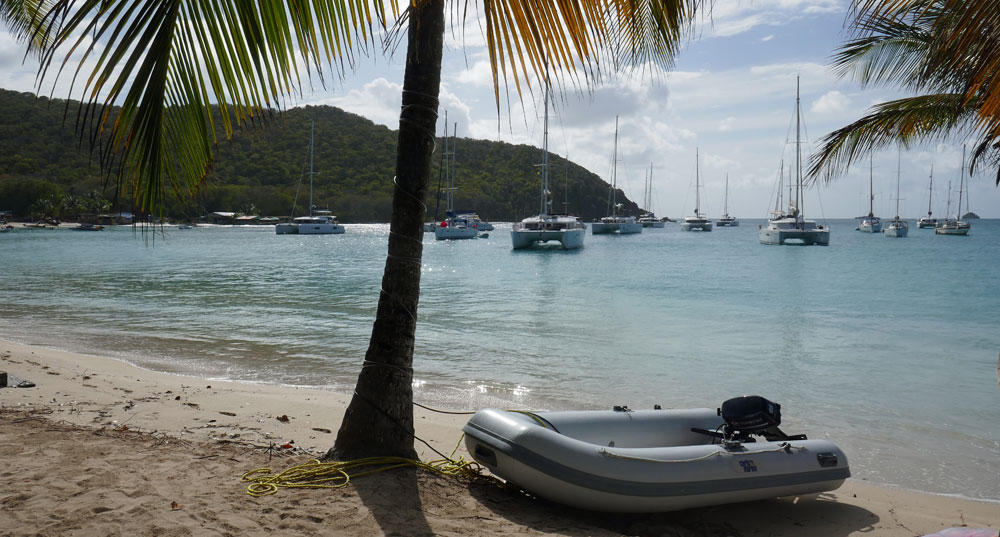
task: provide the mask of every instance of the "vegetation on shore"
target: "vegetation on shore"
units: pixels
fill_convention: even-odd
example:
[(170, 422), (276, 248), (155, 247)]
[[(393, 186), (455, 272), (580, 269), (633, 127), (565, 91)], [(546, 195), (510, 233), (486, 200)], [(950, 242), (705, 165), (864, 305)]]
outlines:
[[(329, 106), (309, 106), (285, 111), (266, 129), (238, 131), (230, 141), (220, 141), (216, 159), (198, 196), (185, 200), (166, 198), (166, 216), (175, 220), (193, 220), (208, 212), (222, 211), (264, 216), (289, 216), (298, 191), (296, 216), (308, 211), (308, 151), (310, 120), (316, 120), (314, 204), (329, 207), (344, 222), (387, 222), (391, 212), (392, 184), (397, 132), (348, 112)], [(79, 103), (55, 99), (0, 89), (0, 210), (10, 210), (22, 218), (35, 219), (50, 217), (62, 220), (78, 220), (83, 215), (109, 212), (115, 197), (113, 188), (104, 189), (104, 179), (97, 157), (89, 153), (88, 142), (74, 133), (74, 117), (63, 118), (64, 110), (74, 114)], [(534, 146), (458, 138), (455, 207), (475, 210), (492, 221), (513, 221), (537, 213), (540, 151)], [(609, 185), (593, 173), (576, 164), (552, 154), (554, 211), (562, 211), (562, 201), (568, 197), (568, 211), (588, 219), (606, 215)], [(434, 159), (427, 218), (434, 217), (440, 161)], [(617, 197), (627, 214), (639, 214), (639, 207), (619, 191)], [(119, 204), (118, 208), (131, 213), (132, 206)], [(445, 213), (443, 195), (438, 217)]]

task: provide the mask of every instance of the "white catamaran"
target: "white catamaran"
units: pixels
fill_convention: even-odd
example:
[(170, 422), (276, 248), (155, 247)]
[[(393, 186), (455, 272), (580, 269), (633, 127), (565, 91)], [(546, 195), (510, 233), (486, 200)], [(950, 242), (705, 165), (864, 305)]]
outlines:
[(618, 119), (616, 116), (616, 122), (612, 168), (612, 178), (609, 195), (610, 210), (611, 214), (598, 220), (595, 220), (591, 225), (592, 234), (630, 234), (641, 233), (643, 227), (642, 223), (638, 222), (634, 217), (619, 215), (617, 210), (622, 206), (617, 203), (616, 196), (617, 186), (616, 181), (617, 163)]
[(778, 213), (764, 225), (759, 226), (759, 239), (762, 244), (781, 244), (792, 243), (808, 245), (829, 245), (830, 235), (830, 229), (811, 220), (805, 219), (802, 210), (803, 190), (801, 166), (801, 140), (800, 136), (801, 110), (799, 91), (799, 81), (797, 76), (796, 101), (795, 113), (796, 118), (795, 200), (789, 199), (788, 213)]
[(514, 224), (511, 233), (512, 245), (513, 249), (527, 249), (553, 241), (560, 243), (564, 249), (577, 249), (583, 246), (586, 228), (578, 217), (567, 215), (557, 215), (547, 214), (552, 202), (549, 198), (548, 155), (548, 107), (549, 89), (547, 75), (544, 102), (543, 145), (541, 172), (540, 213), (536, 216), (525, 218), (520, 222)]
[(289, 223), (279, 223), (275, 225), (275, 234), (284, 234), (323, 235), (330, 234), (345, 234), (345, 227), (338, 222), (337, 217), (332, 215), (329, 210), (316, 208), (313, 204), (313, 177), (315, 173), (313, 164), (314, 152), (314, 120), (311, 126), (309, 153), (310, 171), (309, 169), (310, 184), (309, 215), (295, 218)]
[(681, 231), (703, 231), (708, 232), (712, 231), (713, 227), (712, 221), (704, 216), (700, 211), (700, 193), (699, 170), (699, 155), (697, 147), (696, 150), (696, 203), (694, 215), (685, 217), (681, 224)]

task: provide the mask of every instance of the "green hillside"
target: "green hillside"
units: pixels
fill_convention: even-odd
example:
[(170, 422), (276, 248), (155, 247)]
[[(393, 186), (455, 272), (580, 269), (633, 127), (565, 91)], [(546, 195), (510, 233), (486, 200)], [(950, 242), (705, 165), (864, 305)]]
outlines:
[[(308, 151), (310, 120), (315, 120), (315, 155), (314, 204), (329, 207), (343, 222), (387, 222), (390, 216), (396, 132), (333, 106), (306, 106), (276, 115), (266, 128), (251, 127), (236, 134), (230, 142), (222, 136), (214, 166), (197, 200), (170, 201), (168, 217), (187, 220), (215, 210), (267, 216), (289, 216), (300, 180), (305, 178), (299, 193), (296, 214), (302, 214), (308, 207)], [(36, 97), (32, 94), (0, 90), (0, 210), (11, 210), (22, 217), (56, 203), (52, 200), (75, 201), (114, 198), (113, 189), (104, 189), (98, 160), (88, 152), (89, 141), (82, 142), (74, 131), (77, 103)], [(540, 150), (531, 146), (458, 138), (455, 207), (476, 210), (487, 220), (513, 221), (538, 212)], [(573, 162), (568, 168), (569, 211), (587, 220), (607, 214), (608, 183)], [(561, 211), (564, 197), (565, 159), (551, 155), (553, 211)], [(619, 191), (625, 214), (638, 214), (638, 207)], [(435, 157), (430, 192), (437, 192), (439, 158)], [(435, 201), (433, 193), (428, 201), (429, 213), (433, 214)], [(131, 206), (122, 203), (121, 210), (131, 210)], [(439, 214), (444, 214), (443, 198)]]

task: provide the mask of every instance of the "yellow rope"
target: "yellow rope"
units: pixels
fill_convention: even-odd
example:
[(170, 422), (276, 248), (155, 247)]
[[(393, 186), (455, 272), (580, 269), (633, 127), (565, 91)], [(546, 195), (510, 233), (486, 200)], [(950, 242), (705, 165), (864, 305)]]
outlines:
[(257, 497), (275, 494), (281, 488), (335, 489), (345, 487), (354, 478), (404, 467), (413, 467), (447, 476), (463, 476), (471, 479), (493, 477), (484, 475), (481, 467), (478, 463), (460, 458), (456, 460), (452, 458), (461, 442), (461, 437), (459, 443), (451, 453), (451, 457), (427, 462), (399, 457), (372, 457), (340, 462), (322, 462), (316, 459), (274, 474), (271, 468), (259, 468), (246, 472), (241, 478), (241, 482), (249, 482), (247, 494)]

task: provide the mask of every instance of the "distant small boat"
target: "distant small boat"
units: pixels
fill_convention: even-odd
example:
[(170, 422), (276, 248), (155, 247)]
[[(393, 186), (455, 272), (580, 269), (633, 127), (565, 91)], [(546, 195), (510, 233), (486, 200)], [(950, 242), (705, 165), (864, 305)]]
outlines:
[(918, 228), (934, 228), (938, 220), (932, 216), (931, 204), (933, 189), (933, 166), (931, 166), (929, 186), (928, 205), (927, 217), (922, 217), (918, 220), (917, 225)]
[[(942, 235), (952, 235), (967, 236), (971, 228), (971, 223), (961, 220), (962, 195), (964, 184), (965, 154), (965, 148), (963, 145), (963, 151), (962, 164), (960, 170), (960, 179), (958, 205), (955, 220), (947, 217), (942, 221), (938, 221), (935, 227), (935, 234)], [(945, 215), (950, 214), (950, 182), (949, 187), (948, 207)]]
[(685, 217), (681, 224), (681, 231), (703, 231), (708, 232), (712, 231), (713, 227), (712, 221), (704, 216), (700, 211), (700, 192), (698, 155), (698, 151), (696, 148), (696, 205), (694, 215)]
[(716, 223), (717, 226), (722, 227), (735, 227), (739, 226), (739, 219), (728, 214), (728, 172), (726, 176), (724, 211), (723, 215)]
[(81, 223), (74, 227), (70, 228), (71, 230), (76, 231), (100, 231), (104, 230), (104, 226), (87, 223)]
[(616, 116), (616, 122), (612, 168), (612, 176), (609, 195), (611, 214), (594, 221), (591, 226), (592, 235), (605, 234), (616, 234), (620, 235), (641, 233), (644, 225), (631, 216), (618, 215), (618, 210), (623, 206), (616, 201), (617, 182), (616, 180), (617, 172), (618, 119)]
[(900, 219), (899, 214), (899, 196), (900, 174), (899, 156), (898, 154), (897, 163), (897, 181), (896, 204), (896, 216), (891, 220), (889, 220), (887, 225), (883, 230), (884, 236), (901, 238), (908, 236), (909, 227), (907, 221)]
[(646, 212), (638, 217), (638, 222), (645, 228), (656, 228), (660, 229), (665, 228), (665, 222), (667, 219), (662, 220), (657, 217), (652, 210), (652, 178), (653, 166), (651, 162), (649, 171), (647, 175), (643, 208)]
[(878, 233), (882, 231), (882, 223), (879, 217), (873, 215), (873, 202), (874, 198), (873, 185), (873, 166), (870, 159), (870, 210), (867, 216), (863, 217), (857, 229), (862, 232), (873, 233)]
[(447, 113), (445, 119), (445, 130), (444, 134), (445, 146), (444, 161), (446, 181), (446, 218), (438, 224), (434, 230), (435, 240), (448, 240), (473, 239), (479, 237), (479, 228), (480, 218), (472, 211), (455, 211), (454, 206), (454, 193), (457, 189), (455, 185), (455, 151), (457, 139), (457, 122), (452, 133), (451, 151), (449, 153), (448, 142), (448, 136)]
[(808, 440), (805, 435), (787, 435), (780, 430), (780, 406), (756, 395), (727, 400), (719, 409), (631, 410), (624, 406), (607, 411), (524, 412), (487, 409), (478, 411), (463, 429), (468, 452), (494, 474), (532, 494), (570, 506), (594, 511), (647, 513), (824, 492), (839, 488), (851, 474), (846, 455), (830, 440)]

